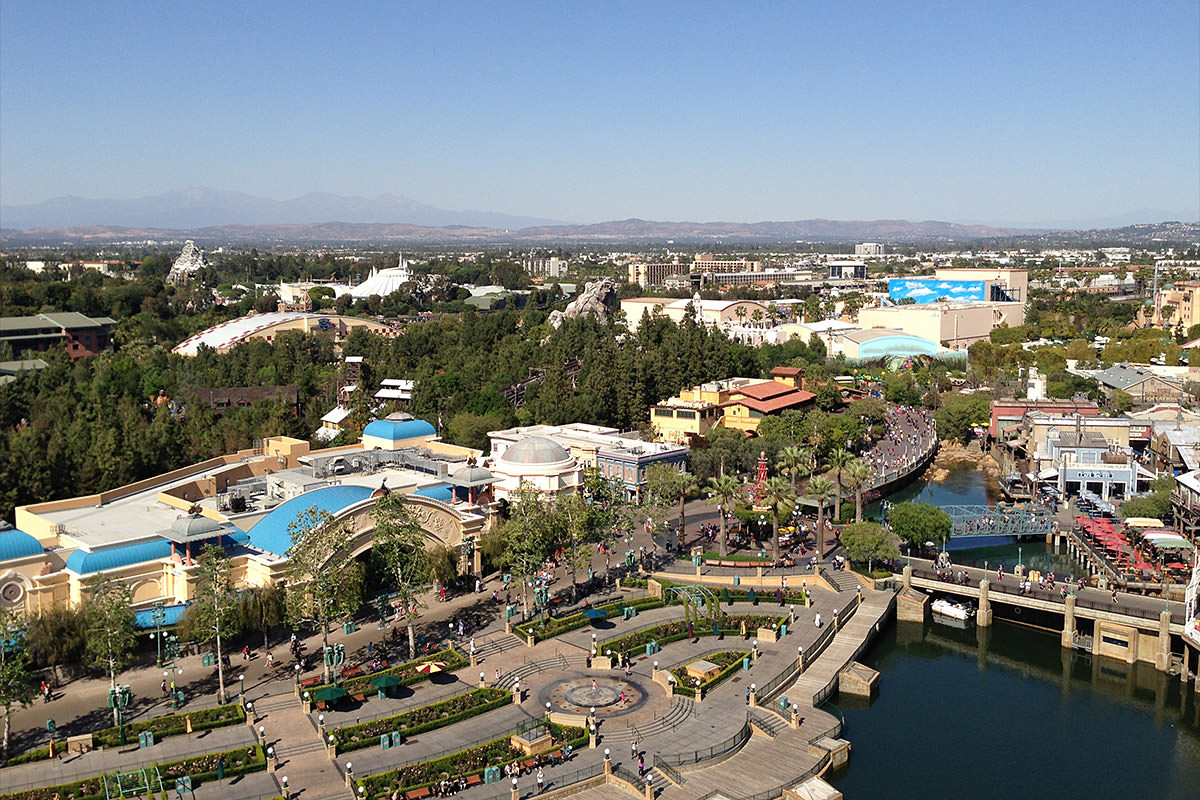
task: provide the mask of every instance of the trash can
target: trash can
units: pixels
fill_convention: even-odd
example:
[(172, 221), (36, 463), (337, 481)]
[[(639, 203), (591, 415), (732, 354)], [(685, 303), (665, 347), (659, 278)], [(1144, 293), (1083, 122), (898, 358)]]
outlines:
[(779, 705), (780, 711), (787, 711), (789, 708), (789, 702), (787, 696), (781, 696), (779, 699)]
[(380, 737), (380, 745), (381, 749), (386, 750), (391, 748), (391, 737), (387, 734), (381, 734)]
[(742, 665), (743, 671), (748, 671), (750, 668), (750, 660), (748, 656), (743, 657)]
[(214, 655), (210, 653), (207, 653), (202, 656), (202, 667), (211, 667), (215, 666), (215, 659)]
[(352, 621), (344, 623), (343, 628), (344, 634), (353, 634), (356, 630), (356, 624)]
[(740, 585), (740, 576), (734, 574), (733, 578), (733, 582), (734, 586), (736, 586)]

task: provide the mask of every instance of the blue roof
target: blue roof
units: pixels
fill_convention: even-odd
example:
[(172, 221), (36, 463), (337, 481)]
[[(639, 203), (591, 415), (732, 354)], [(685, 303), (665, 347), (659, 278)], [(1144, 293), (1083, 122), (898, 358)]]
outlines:
[(448, 485), (441, 485), (431, 486), (414, 491), (412, 494), (421, 496), (445, 502), (451, 502), (453, 499), (453, 489)]
[(88, 552), (83, 550), (77, 550), (70, 555), (65, 563), (67, 569), (81, 575), (169, 557), (171, 553), (171, 542), (165, 539), (152, 541)]
[(407, 420), (377, 420), (370, 423), (364, 428), (363, 435), (395, 441), (436, 435), (436, 430), (430, 423), (420, 419), (411, 419)]
[(248, 531), (249, 544), (262, 550), (284, 556), (293, 544), (288, 528), (302, 513), (315, 506), (318, 511), (325, 511), (335, 515), (343, 509), (371, 496), (373, 490), (367, 487), (350, 485), (341, 485), (322, 488), (302, 494), (279, 505), (263, 518)]
[(8, 530), (0, 531), (0, 561), (42, 554), (44, 549), (40, 542), (33, 536), (18, 529), (13, 528)]
[[(179, 620), (186, 608), (188, 604), (179, 604), (177, 605), (168, 605), (164, 607), (165, 617), (163, 623), (164, 626), (171, 626), (177, 624)], [(156, 627), (152, 616), (154, 609), (146, 609), (135, 612), (135, 628), (144, 629), (152, 629)]]

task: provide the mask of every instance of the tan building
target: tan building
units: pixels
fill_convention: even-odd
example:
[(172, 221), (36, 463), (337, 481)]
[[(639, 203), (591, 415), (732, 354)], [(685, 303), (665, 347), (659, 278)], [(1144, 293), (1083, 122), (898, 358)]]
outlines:
[(1153, 324), (1173, 328), (1179, 325), (1185, 331), (1192, 326), (1200, 323), (1200, 281), (1190, 283), (1179, 283), (1168, 289), (1160, 289), (1155, 298)]
[(679, 299), (648, 297), (621, 299), (621, 309), (625, 314), (626, 323), (630, 330), (636, 331), (640, 325), (643, 314), (647, 312), (651, 316), (664, 316), (680, 324), (689, 314), (697, 323), (724, 331), (736, 326), (750, 324), (770, 325), (770, 321), (766, 306), (758, 302), (738, 300), (702, 300), (698, 296), (690, 299)]
[[(98, 494), (17, 507), (16, 529), (0, 530), (0, 605), (29, 614), (54, 605), (76, 605), (85, 597), (87, 580), (102, 572), (128, 585), (135, 609), (144, 610), (161, 601), (175, 617), (194, 595), (196, 557), (205, 545), (220, 545), (231, 558), (235, 582), (240, 586), (261, 586), (283, 580), (292, 539), (292, 523), (313, 506), (346, 522), (352, 531), (351, 554), (357, 556), (372, 546), (375, 525), (372, 510), (378, 497), (393, 491), (403, 494), (430, 542), (458, 548), (482, 535), (495, 522), (491, 510), (493, 475), (473, 464), (479, 452), (447, 444), (430, 435), (431, 426), (420, 420), (398, 417), (372, 422), (361, 445), (310, 451), (309, 442), (280, 436), (266, 439), (261, 448), (232, 453)], [(479, 570), (478, 558), (464, 555), (460, 570)]]
[(860, 327), (892, 329), (957, 350), (964, 349), (974, 342), (990, 338), (991, 330), (1003, 326), (1015, 327), (1024, 323), (1024, 304), (1017, 302), (989, 302), (969, 303), (936, 302), (860, 309), (858, 319)]
[(803, 385), (803, 372), (797, 369), (776, 367), (772, 372), (774, 380), (764, 381), (748, 378), (737, 378), (706, 383), (682, 391), (678, 397), (665, 400), (651, 408), (650, 419), (659, 440), (687, 444), (706, 435), (714, 428), (723, 427), (749, 432), (755, 431), (763, 418), (790, 408), (803, 408), (811, 404), (816, 395), (799, 387)]

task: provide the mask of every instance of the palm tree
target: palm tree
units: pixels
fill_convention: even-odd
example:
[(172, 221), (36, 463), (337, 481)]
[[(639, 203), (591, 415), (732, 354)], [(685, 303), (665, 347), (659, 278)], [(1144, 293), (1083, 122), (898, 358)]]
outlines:
[(848, 480), (848, 486), (854, 490), (856, 511), (855, 516), (855, 523), (862, 522), (862, 501), (863, 487), (871, 482), (873, 471), (869, 463), (856, 457), (848, 463), (845, 469)]
[(808, 474), (810, 458), (807, 447), (797, 446), (789, 446), (782, 449), (778, 454), (778, 459), (775, 466), (790, 477), (793, 490), (798, 490), (798, 484), (799, 478)]
[(843, 473), (846, 467), (854, 458), (853, 454), (841, 447), (839, 447), (832, 451), (829, 457), (829, 466), (836, 474), (835, 492), (836, 502), (832, 518), (836, 520), (841, 520), (842, 479)]
[(738, 480), (730, 475), (722, 474), (709, 479), (708, 488), (718, 507), (721, 525), (720, 530), (719, 551), (721, 556), (725, 557), (728, 553), (727, 530), (727, 516), (732, 510), (737, 499), (741, 494), (741, 486)]
[(685, 504), (687, 495), (698, 490), (698, 483), (694, 474), (682, 471), (678, 476), (675, 488), (678, 493), (679, 503), (679, 525), (677, 534), (681, 552), (686, 543), (685, 524)]
[(779, 526), (779, 513), (781, 509), (790, 507), (796, 496), (789, 481), (779, 476), (774, 476), (767, 479), (763, 487), (762, 501), (771, 508), (772, 520), (773, 542), (773, 558), (777, 561), (780, 557)]
[(825, 504), (834, 494), (833, 482), (825, 476), (816, 476), (810, 481), (809, 492), (817, 500), (816, 540), (818, 559), (823, 555), (824, 549), (823, 544), (824, 510)]

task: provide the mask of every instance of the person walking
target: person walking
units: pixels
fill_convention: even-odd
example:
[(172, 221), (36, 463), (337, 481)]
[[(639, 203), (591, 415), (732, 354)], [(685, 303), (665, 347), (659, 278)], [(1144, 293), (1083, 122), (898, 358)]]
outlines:
[(631, 758), (636, 758), (639, 754), (637, 742), (635, 738), (631, 743)]
[(540, 794), (543, 792), (544, 786), (544, 776), (543, 772), (540, 767), (536, 776), (537, 789), (537, 793)]

